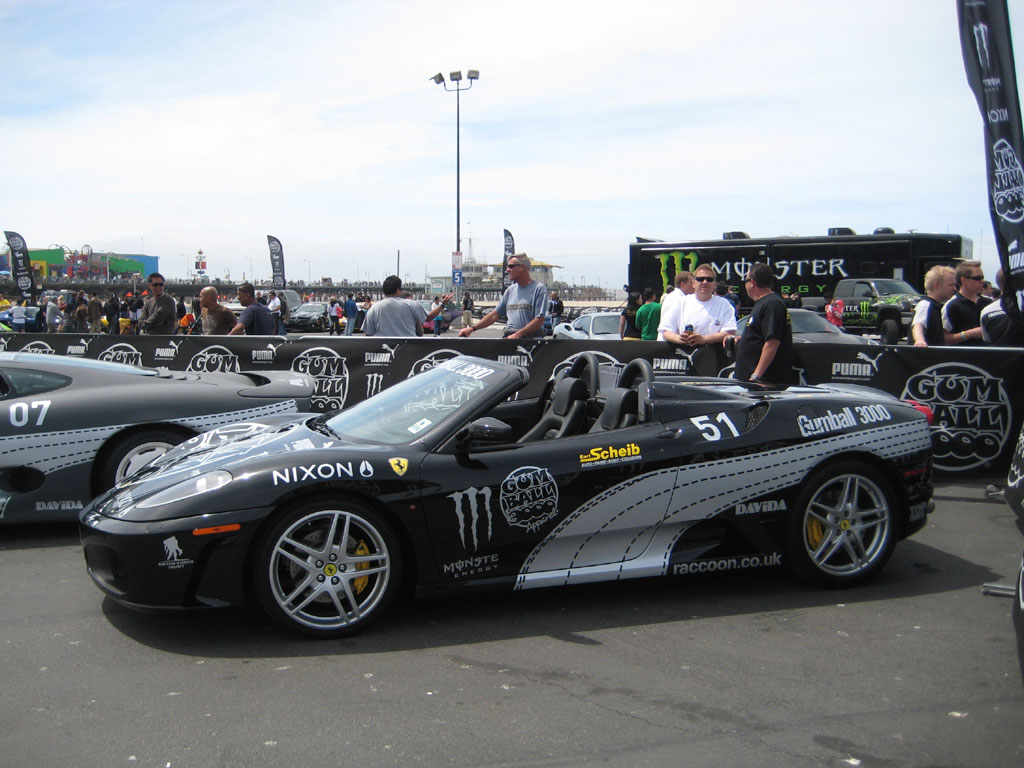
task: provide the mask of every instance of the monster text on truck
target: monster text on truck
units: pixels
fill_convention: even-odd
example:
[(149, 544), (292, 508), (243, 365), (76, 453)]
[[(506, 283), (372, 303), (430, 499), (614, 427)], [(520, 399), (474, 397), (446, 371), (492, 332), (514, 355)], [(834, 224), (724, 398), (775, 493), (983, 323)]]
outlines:
[[(776, 289), (786, 295), (797, 292), (806, 308), (823, 309), (825, 295), (836, 291), (838, 282), (845, 279), (907, 281), (916, 292), (922, 290), (924, 273), (931, 267), (940, 264), (949, 265), (972, 256), (972, 240), (959, 235), (895, 232), (889, 228), (879, 228), (869, 235), (858, 235), (848, 228), (830, 228), (827, 236), (752, 238), (744, 232), (726, 232), (721, 240), (667, 242), (641, 239), (630, 245), (628, 282), (630, 291), (652, 287), (661, 294), (672, 284), (675, 273), (680, 270), (693, 270), (698, 264), (710, 263), (720, 278), (737, 291), (751, 265), (760, 261), (772, 265), (777, 280)], [(740, 290), (741, 300), (747, 299)]]

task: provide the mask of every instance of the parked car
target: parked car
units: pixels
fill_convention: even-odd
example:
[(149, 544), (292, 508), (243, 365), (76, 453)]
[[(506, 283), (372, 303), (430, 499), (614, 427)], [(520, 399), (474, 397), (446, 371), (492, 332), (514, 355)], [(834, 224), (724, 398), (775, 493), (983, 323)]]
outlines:
[(925, 297), (906, 281), (894, 279), (846, 278), (838, 281), (834, 290), (834, 298), (844, 302), (844, 326), (851, 332), (878, 334), (885, 344), (896, 344), (909, 333), (916, 304)]
[[(450, 301), (438, 316), (442, 322), (442, 333), (447, 332), (450, 328), (451, 319), (461, 315), (461, 310), (457, 312), (453, 311)], [(434, 324), (438, 318), (426, 321), (423, 325), (424, 334), (428, 335), (434, 333)], [(433, 302), (430, 300), (417, 300), (420, 305), (428, 315), (433, 309)]]
[(278, 413), (309, 411), (315, 383), (313, 378), (281, 370), (256, 373), (191, 373), (139, 367), (97, 360), (26, 352), (0, 353), (0, 407), (9, 413), (0, 420), (0, 524), (76, 519), (79, 511), (97, 493), (108, 488), (172, 446), (208, 429)]
[(582, 315), (571, 322), (562, 322), (554, 328), (552, 334), (554, 339), (619, 339), (619, 328), (621, 312), (594, 312), (594, 313)]
[[(861, 345), (877, 345), (878, 342), (863, 336), (847, 333), (830, 323), (821, 315), (811, 310), (801, 309), (788, 309), (789, 313), (794, 343), (831, 343)], [(750, 318), (750, 314), (737, 321), (737, 335), (742, 335)]]
[[(25, 332), (46, 332), (45, 311), (41, 312), (39, 307), (33, 306), (29, 306), (25, 308)], [(8, 329), (13, 330), (13, 321), (10, 309), (7, 309), (0, 313), (0, 323)]]
[(290, 312), (285, 322), (286, 331), (304, 332), (311, 331), (323, 332), (329, 330), (331, 325), (329, 314), (329, 304), (322, 302), (312, 302), (303, 304)]
[(931, 440), (928, 409), (867, 388), (834, 384), (784, 389), (719, 379), (657, 378), (645, 359), (624, 365), (613, 387), (601, 391), (598, 355), (584, 351), (536, 398), (515, 398), (530, 377), (527, 368), (466, 355), (448, 359), (344, 411), (318, 416), (274, 416), (216, 430), (185, 441), (96, 500), (80, 514), (82, 541), (88, 572), (101, 591), (130, 607), (171, 610), (240, 604), (251, 594), (281, 626), (310, 636), (333, 637), (357, 631), (388, 610), (402, 588), (464, 588), (469, 584), (514, 590), (640, 577), (709, 573), (787, 565), (796, 576), (830, 588), (858, 585), (881, 571), (898, 541), (921, 528), (931, 507)]

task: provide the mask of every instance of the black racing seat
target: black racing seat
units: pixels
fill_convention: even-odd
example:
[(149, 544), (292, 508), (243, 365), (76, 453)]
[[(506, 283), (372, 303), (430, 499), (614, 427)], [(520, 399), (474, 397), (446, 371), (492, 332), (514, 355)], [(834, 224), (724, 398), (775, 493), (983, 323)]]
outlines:
[(526, 442), (548, 438), (557, 438), (582, 432), (585, 418), (588, 393), (586, 384), (579, 378), (565, 377), (555, 383), (550, 405), (538, 421), (518, 442)]
[(589, 431), (593, 433), (622, 428), (634, 425), (638, 422), (638, 409), (639, 397), (636, 389), (621, 387), (613, 389), (606, 394), (604, 407), (599, 417)]

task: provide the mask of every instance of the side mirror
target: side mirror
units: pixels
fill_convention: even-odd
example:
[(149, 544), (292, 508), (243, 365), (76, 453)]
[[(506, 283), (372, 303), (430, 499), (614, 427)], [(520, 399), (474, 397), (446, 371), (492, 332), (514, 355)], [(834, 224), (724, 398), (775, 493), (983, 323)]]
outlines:
[(461, 450), (467, 450), (475, 444), (482, 443), (497, 443), (506, 442), (512, 432), (512, 427), (504, 422), (491, 417), (484, 417), (471, 423), (458, 432), (456, 436), (456, 449)]

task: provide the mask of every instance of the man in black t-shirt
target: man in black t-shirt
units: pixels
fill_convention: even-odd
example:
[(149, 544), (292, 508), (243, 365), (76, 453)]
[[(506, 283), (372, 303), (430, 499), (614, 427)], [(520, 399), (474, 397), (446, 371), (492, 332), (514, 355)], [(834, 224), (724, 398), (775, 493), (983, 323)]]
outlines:
[(958, 291), (944, 306), (942, 314), (944, 331), (946, 332), (945, 341), (947, 345), (967, 345), (978, 346), (982, 344), (982, 331), (980, 325), (980, 313), (992, 300), (981, 295), (984, 277), (979, 261), (966, 261), (956, 266), (955, 275)]
[(744, 283), (747, 294), (754, 302), (752, 314), (737, 344), (734, 377), (739, 380), (764, 381), (776, 384), (787, 385), (793, 383), (793, 352), (792, 331), (788, 311), (783, 299), (772, 291), (773, 274), (770, 267), (761, 262), (752, 266)]
[[(1006, 346), (1017, 347), (1024, 346), (1024, 330), (1014, 323), (1006, 312), (1000, 300), (995, 300), (982, 310), (980, 320), (984, 341), (990, 346)], [(996, 281), (1003, 297), (1005, 297), (1004, 276), (1003, 269), (997, 271)]]

